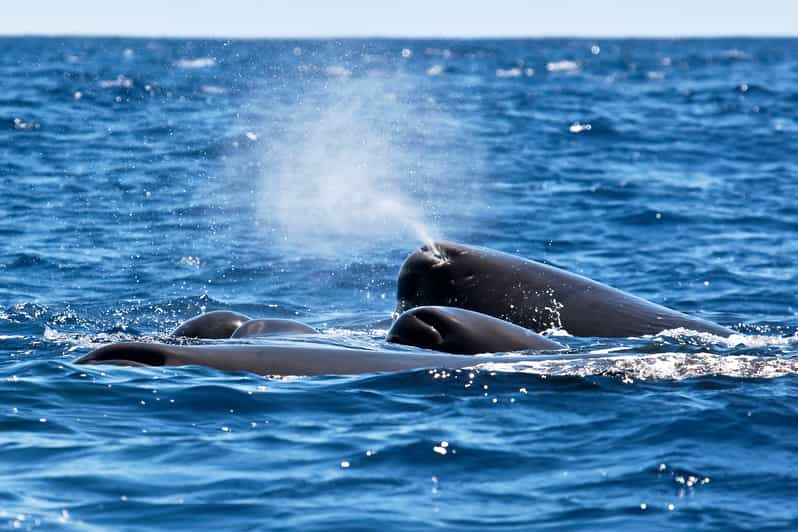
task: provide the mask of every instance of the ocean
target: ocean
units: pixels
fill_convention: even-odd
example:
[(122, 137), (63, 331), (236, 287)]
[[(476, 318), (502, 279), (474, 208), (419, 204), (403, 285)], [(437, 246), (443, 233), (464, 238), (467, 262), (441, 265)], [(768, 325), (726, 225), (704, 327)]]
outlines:
[[(798, 39), (629, 40), (591, 39), (473, 40), (201, 40), (31, 37), (0, 40), (0, 527), (30, 529), (423, 530), (650, 530), (798, 529), (798, 206)], [(732, 327), (739, 333), (726, 340), (681, 330), (643, 338), (575, 338), (562, 331), (549, 331), (569, 348), (562, 360), (481, 364), (460, 372), (430, 370), (352, 376), (268, 377), (196, 367), (133, 368), (73, 365), (78, 356), (115, 341), (163, 341), (180, 322), (207, 310), (235, 310), (254, 317), (293, 318), (322, 329), (325, 343), (380, 349), (396, 303), (396, 276), (405, 257), (430, 237), (483, 246), (547, 262), (684, 312)]]

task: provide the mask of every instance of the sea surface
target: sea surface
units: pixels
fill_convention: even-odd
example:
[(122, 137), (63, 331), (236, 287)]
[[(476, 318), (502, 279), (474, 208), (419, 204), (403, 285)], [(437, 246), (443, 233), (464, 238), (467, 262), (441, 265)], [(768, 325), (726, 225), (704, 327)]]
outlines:
[[(796, 530), (798, 517), (798, 40), (233, 40), (54, 38), (0, 38), (0, 528), (82, 530), (215, 529), (236, 530), (597, 530)], [(573, 338), (564, 331), (548, 332), (569, 346), (567, 359), (514, 364), (489, 363), (455, 373), (436, 370), (312, 378), (226, 373), (202, 367), (134, 368), (73, 365), (74, 359), (115, 340), (164, 341), (180, 322), (207, 310), (231, 309), (256, 317), (294, 318), (322, 329), (327, 343), (369, 348), (384, 347), (402, 259), (429, 237), (499, 249), (556, 265), (679, 310), (730, 326), (740, 333), (727, 340), (680, 330), (642, 338)]]

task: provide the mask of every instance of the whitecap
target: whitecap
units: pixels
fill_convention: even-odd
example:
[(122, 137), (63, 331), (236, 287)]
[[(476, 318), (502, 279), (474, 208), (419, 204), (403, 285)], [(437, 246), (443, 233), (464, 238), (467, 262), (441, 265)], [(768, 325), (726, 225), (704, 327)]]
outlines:
[(205, 57), (201, 58), (195, 58), (191, 59), (187, 58), (183, 58), (179, 60), (174, 65), (179, 68), (192, 69), (207, 68), (216, 65), (216, 60), (211, 57)]
[(442, 74), (444, 71), (444, 67), (441, 65), (436, 64), (427, 69), (426, 73), (430, 76), (436, 76)]
[(218, 95), (223, 94), (226, 92), (224, 88), (219, 86), (211, 85), (201, 85), (201, 91), (207, 94)]
[(583, 124), (576, 122), (569, 125), (569, 132), (576, 134), (586, 131), (590, 131), (592, 129), (592, 125), (588, 123)]
[(564, 72), (575, 71), (579, 69), (579, 63), (573, 61), (567, 60), (560, 60), (562, 61), (551, 62), (547, 63), (546, 68), (547, 72)]
[(41, 125), (32, 121), (26, 121), (20, 118), (13, 118), (13, 128), (19, 130), (38, 129)]
[(180, 265), (185, 266), (198, 268), (201, 264), (201, 260), (199, 257), (191, 256), (183, 256), (178, 262)]
[(523, 73), (521, 68), (516, 67), (506, 69), (496, 69), (496, 76), (500, 78), (520, 77)]
[(116, 79), (112, 80), (102, 80), (97, 83), (102, 88), (116, 88), (114, 87), (129, 88), (133, 86), (133, 80), (124, 76), (124, 75), (119, 74)]

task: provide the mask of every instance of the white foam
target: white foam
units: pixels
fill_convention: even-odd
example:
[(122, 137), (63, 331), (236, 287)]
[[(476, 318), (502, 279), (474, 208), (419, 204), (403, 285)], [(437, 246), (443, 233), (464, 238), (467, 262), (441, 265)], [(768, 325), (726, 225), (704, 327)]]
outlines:
[(177, 263), (183, 266), (187, 266), (197, 268), (199, 268), (201, 261), (200, 257), (190, 256), (183, 256)]
[(22, 130), (33, 129), (37, 129), (41, 126), (37, 123), (32, 121), (26, 121), (18, 117), (13, 119), (13, 124), (15, 129)]
[(573, 61), (565, 60), (550, 62), (546, 64), (546, 70), (549, 72), (571, 72), (579, 70), (579, 63)]
[(222, 87), (211, 85), (201, 85), (201, 91), (207, 94), (216, 95), (224, 94), (227, 91)]
[(742, 346), (751, 347), (785, 346), (798, 344), (798, 333), (791, 337), (758, 335), (751, 335), (735, 334), (725, 337), (704, 332), (698, 332), (683, 328), (677, 328), (659, 333), (656, 337), (679, 339), (693, 339), (703, 344), (720, 344), (732, 347)]
[(111, 343), (130, 341), (144, 341), (140, 337), (124, 333), (110, 333), (86, 334), (62, 332), (45, 325), (43, 339), (56, 343), (71, 345), (70, 352), (80, 348), (92, 348)]
[(118, 75), (116, 79), (112, 80), (102, 80), (97, 83), (102, 88), (116, 88), (114, 87), (129, 88), (133, 86), (133, 80), (122, 75)]
[(589, 131), (592, 129), (592, 125), (588, 123), (583, 124), (576, 122), (569, 125), (569, 131), (575, 134), (580, 133), (584, 131)]
[(518, 77), (522, 76), (523, 72), (521, 69), (521, 68), (515, 67), (507, 69), (496, 69), (496, 76), (500, 78), (507, 78)]
[(549, 375), (553, 376), (579, 376), (624, 375), (624, 382), (632, 382), (636, 380), (678, 380), (706, 376), (717, 376), (755, 378), (773, 378), (788, 375), (798, 374), (798, 359), (790, 358), (750, 356), (744, 355), (720, 355), (707, 352), (697, 353), (683, 353), (670, 352), (648, 355), (633, 355), (543, 360), (532, 360), (520, 362), (488, 362), (474, 366), (481, 370), (500, 372)]
[(201, 58), (195, 58), (191, 59), (187, 58), (183, 58), (179, 60), (174, 65), (179, 68), (190, 69), (195, 69), (206, 68), (211, 67), (216, 65), (216, 59), (209, 57), (205, 57)]
[(562, 328), (558, 327), (553, 327), (543, 331), (543, 332), (539, 334), (546, 336), (572, 337), (572, 335), (566, 330)]

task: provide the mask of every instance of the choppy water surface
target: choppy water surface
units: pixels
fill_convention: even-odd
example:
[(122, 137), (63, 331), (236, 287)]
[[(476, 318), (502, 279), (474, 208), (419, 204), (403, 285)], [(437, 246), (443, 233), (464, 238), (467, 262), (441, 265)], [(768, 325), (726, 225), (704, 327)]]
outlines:
[[(0, 39), (0, 494), (0, 526), (29, 528), (401, 529), (501, 529), (794, 528), (798, 525), (798, 299), (798, 207), (798, 40), (623, 41), (598, 40), (460, 41), (209, 41), (205, 40)], [(553, 263), (680, 310), (735, 327), (741, 334), (728, 340), (676, 331), (652, 338), (611, 339), (558, 338), (571, 346), (564, 360), (483, 366), (459, 372), (422, 371), (353, 377), (269, 378), (197, 368), (79, 367), (70, 362), (98, 345), (119, 340), (158, 340), (183, 320), (204, 310), (235, 309), (256, 317), (294, 317), (321, 328), (340, 345), (381, 346), (401, 260), (427, 235), (491, 247)]]

